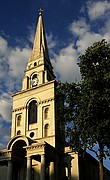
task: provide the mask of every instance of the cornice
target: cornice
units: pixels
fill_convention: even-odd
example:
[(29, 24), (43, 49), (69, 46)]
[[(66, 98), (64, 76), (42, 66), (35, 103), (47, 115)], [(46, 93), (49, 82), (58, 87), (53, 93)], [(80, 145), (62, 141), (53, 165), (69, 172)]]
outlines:
[(35, 87), (28, 89), (19, 91), (19, 92), (12, 94), (12, 97), (14, 97), (14, 96), (22, 94), (27, 92), (32, 91), (35, 89), (45, 86), (47, 86), (48, 85), (56, 82), (56, 80), (52, 80), (52, 81), (47, 82), (43, 84), (41, 84)]
[(40, 102), (38, 103), (41, 104), (47, 103), (54, 100), (56, 98), (51, 98), (49, 99), (44, 100)]
[(7, 160), (11, 158), (12, 152), (13, 151), (5, 150), (1, 150), (0, 153), (0, 161)]
[(44, 143), (42, 144), (37, 144), (25, 147), (27, 151), (36, 150), (44, 149), (46, 144)]
[(26, 107), (18, 107), (20, 108), (13, 109), (12, 112), (20, 111), (26, 109)]

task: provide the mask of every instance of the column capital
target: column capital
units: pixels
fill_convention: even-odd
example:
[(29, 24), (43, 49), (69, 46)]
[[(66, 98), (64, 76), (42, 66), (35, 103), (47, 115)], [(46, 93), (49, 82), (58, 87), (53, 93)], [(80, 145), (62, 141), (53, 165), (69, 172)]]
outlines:
[(27, 156), (27, 159), (32, 159), (32, 156)]

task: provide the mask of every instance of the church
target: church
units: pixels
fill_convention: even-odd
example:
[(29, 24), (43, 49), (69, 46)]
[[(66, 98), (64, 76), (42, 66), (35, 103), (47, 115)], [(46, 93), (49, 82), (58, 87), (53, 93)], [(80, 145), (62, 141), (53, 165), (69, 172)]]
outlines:
[[(25, 72), (22, 82), (22, 87), (21, 91), (16, 93), (12, 95), (13, 100), (12, 117), (11, 138), (7, 145), (6, 149), (0, 151), (0, 180), (63, 180), (67, 179), (72, 180), (98, 180), (98, 163), (93, 157), (88, 154), (84, 157), (80, 154), (72, 152), (69, 147), (65, 147), (65, 138), (64, 131), (60, 131), (60, 127), (61, 121), (57, 118), (59, 114), (59, 108), (62, 104), (56, 94), (56, 86), (57, 84), (50, 59), (49, 58), (48, 50), (43, 20), (42, 10), (40, 10), (36, 31), (33, 47), (30, 58), (29, 58)], [(110, 179), (110, 173), (106, 169), (106, 180)]]

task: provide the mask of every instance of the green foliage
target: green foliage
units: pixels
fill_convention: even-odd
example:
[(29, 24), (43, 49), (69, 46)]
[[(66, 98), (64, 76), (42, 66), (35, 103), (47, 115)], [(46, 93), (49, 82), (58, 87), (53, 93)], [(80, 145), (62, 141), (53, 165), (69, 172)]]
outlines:
[[(87, 148), (95, 153), (99, 160), (99, 174), (100, 180), (103, 180), (103, 158), (110, 155), (108, 150), (110, 149), (110, 45), (104, 40), (102, 40), (93, 44), (91, 47), (88, 47), (84, 54), (79, 57), (80, 62), (79, 63), (80, 70), (82, 78), (81, 84), (77, 85), (74, 83), (58, 83), (57, 93), (61, 95), (63, 102), (64, 107), (60, 109), (60, 119), (62, 119), (66, 126), (65, 125), (66, 136), (70, 145), (74, 150), (79, 152), (82, 149), (86, 150)], [(94, 148), (95, 145), (99, 145), (97, 149)]]
[[(61, 126), (62, 125), (60, 129), (64, 128), (64, 123), (65, 125), (65, 131), (66, 139), (69, 143), (69, 144), (73, 143), (73, 139), (74, 139), (75, 147), (77, 147), (77, 151), (79, 147), (80, 149), (79, 143), (80, 143), (78, 139), (79, 135), (78, 134), (77, 128), (75, 128), (75, 123), (74, 123), (76, 118), (77, 112), (78, 103), (80, 98), (80, 88), (79, 84), (65, 82), (65, 83), (58, 82), (56, 92), (57, 92), (58, 102), (63, 102), (63, 106), (60, 106), (58, 110), (59, 111), (58, 116), (59, 121), (62, 120), (61, 122)], [(77, 145), (75, 144), (78, 143)]]
[(57, 95), (59, 95), (59, 99), (62, 99), (64, 105), (63, 108), (63, 120), (67, 123), (68, 123), (74, 120), (76, 109), (77, 103), (77, 99), (79, 98), (78, 94), (79, 96), (79, 89), (78, 85), (77, 85), (74, 83), (70, 83), (66, 82), (64, 83), (58, 82), (57, 89)]
[(93, 145), (97, 143), (99, 144), (99, 150), (101, 145), (102, 149), (106, 146), (110, 147), (110, 45), (104, 40), (102, 40), (102, 41), (94, 43), (93, 46), (89, 47), (85, 52), (85, 54), (80, 56), (80, 61), (79, 65), (81, 74), (82, 75), (81, 92), (81, 100), (79, 104), (79, 109), (78, 116), (76, 122), (78, 125), (78, 127), (81, 131), (82, 136), (81, 137), (82, 140), (86, 146), (92, 149)]
[[(93, 150), (99, 157), (100, 152), (103, 151), (102, 155), (104, 157), (107, 153), (107, 148), (104, 152), (104, 146), (110, 148), (110, 45), (104, 40), (102, 40), (93, 44), (91, 47), (88, 47), (84, 54), (79, 57), (80, 61), (79, 65), (81, 74), (82, 76), (82, 80), (80, 85), (76, 85), (75, 83), (58, 83), (58, 87), (57, 90), (58, 94), (62, 94), (64, 105), (62, 112), (61, 110), (60, 118), (65, 122), (66, 126), (66, 138), (67, 136), (71, 147), (76, 151), (79, 151), (81, 148), (85, 149), (87, 148)], [(99, 145), (99, 149), (95, 151), (92, 148), (97, 144)]]

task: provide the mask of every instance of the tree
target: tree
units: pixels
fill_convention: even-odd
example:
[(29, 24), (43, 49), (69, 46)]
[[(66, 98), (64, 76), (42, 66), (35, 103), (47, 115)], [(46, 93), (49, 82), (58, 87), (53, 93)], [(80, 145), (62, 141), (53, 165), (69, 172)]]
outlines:
[[(60, 111), (60, 119), (62, 118), (65, 124), (66, 136), (69, 143), (73, 150), (78, 152), (82, 149), (84, 150), (89, 149), (95, 153), (99, 161), (99, 180), (103, 180), (103, 159), (108, 155), (108, 150), (110, 147), (110, 45), (104, 40), (102, 40), (93, 44), (91, 47), (88, 47), (84, 54), (79, 57), (80, 60), (79, 65), (82, 78), (81, 84), (69, 83), (59, 83), (57, 87), (57, 91), (61, 96), (63, 98), (64, 106)], [(97, 145), (98, 148), (93, 148)]]
[[(87, 149), (87, 148), (95, 153), (98, 158), (99, 162), (99, 180), (103, 180), (103, 158), (107, 156), (108, 154), (108, 148), (110, 148), (110, 45), (104, 40), (103, 40), (93, 44), (91, 47), (88, 47), (84, 54), (79, 57), (80, 61), (79, 64), (80, 70), (82, 77), (81, 87), (80, 92), (81, 92), (80, 99), (77, 109), (77, 117), (74, 122), (73, 131), (73, 133), (71, 130), (71, 137), (72, 137), (74, 137), (74, 132), (78, 133), (79, 140), (79, 144), (83, 149)], [(74, 139), (72, 138), (70, 144), (71, 142), (72, 146), (77, 148), (77, 144), (73, 143), (72, 144), (73, 140)], [(94, 145), (98, 145), (98, 149), (94, 149)]]
[(93, 150), (93, 146), (97, 143), (99, 147), (97, 152), (94, 150), (99, 160), (99, 170), (100, 180), (103, 180), (103, 159), (106, 155), (105, 147), (109, 147), (110, 145), (110, 45), (104, 40), (95, 43), (90, 47), (86, 50), (85, 54), (80, 56), (80, 63), (79, 63), (81, 75), (82, 75), (81, 94), (81, 99), (78, 118), (81, 121), (77, 121), (80, 128), (81, 128), (81, 124), (83, 124), (82, 135), (83, 144), (91, 150)]
[[(75, 133), (74, 132), (74, 137), (73, 136), (73, 129), (76, 129), (74, 127), (74, 123), (77, 113), (77, 105), (79, 101), (80, 95), (80, 89), (79, 85), (75, 84), (74, 82), (72, 83), (67, 83), (69, 82), (62, 83), (59, 81), (58, 83), (57, 81), (56, 96), (58, 100), (58, 105), (60, 101), (61, 103), (58, 108), (58, 112), (60, 112), (56, 118), (59, 120), (57, 121), (62, 123), (59, 125), (60, 129), (60, 133), (62, 130), (64, 133), (64, 125), (65, 127), (65, 133), (66, 139), (68, 142), (68, 143), (72, 142), (72, 141), (73, 137), (75, 141), (76, 142), (78, 142), (76, 138), (79, 137), (75, 135)], [(79, 145), (78, 147), (77, 145), (77, 151), (78, 149)], [(75, 130), (74, 131), (75, 132)]]

